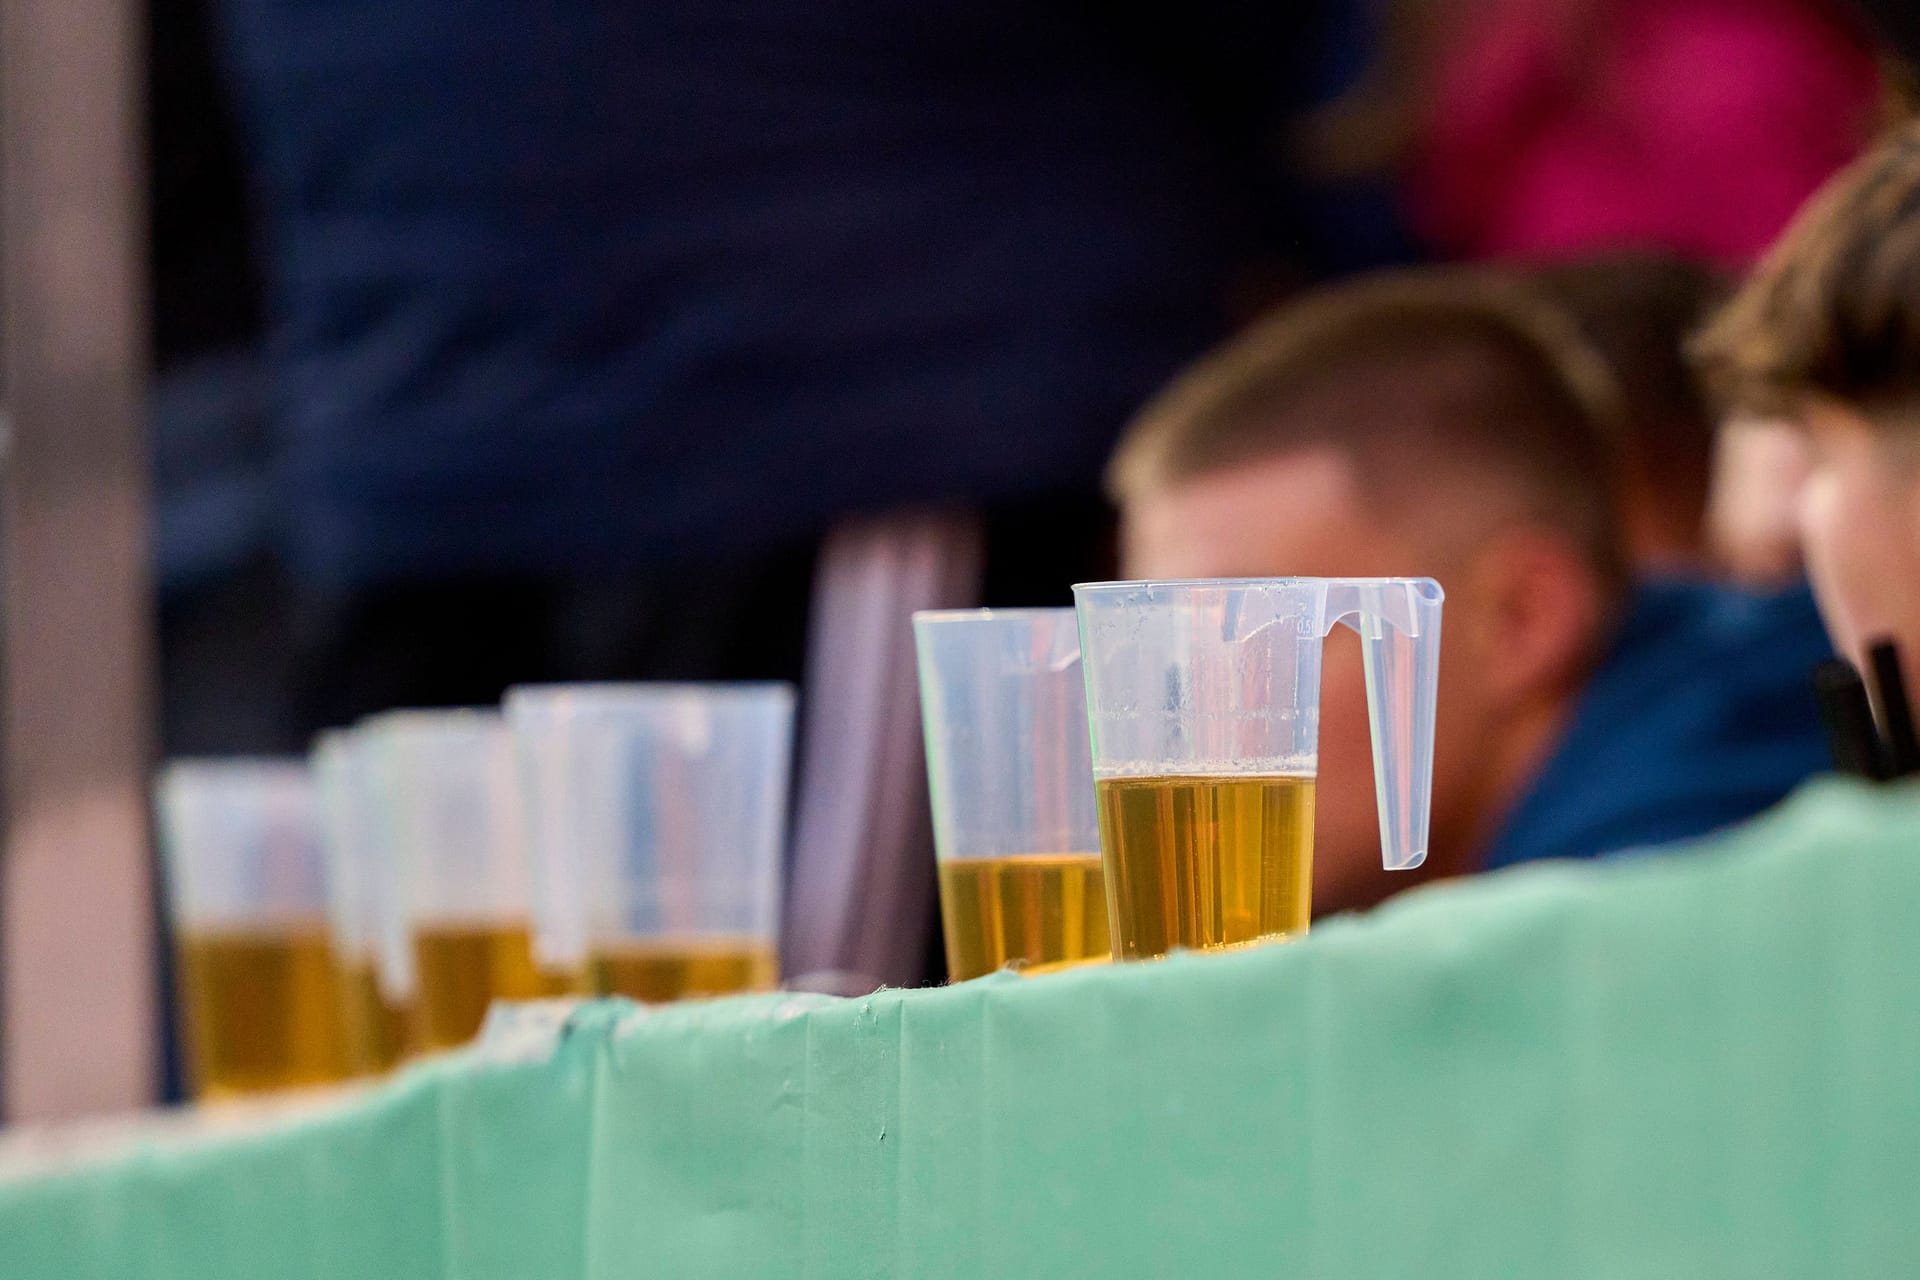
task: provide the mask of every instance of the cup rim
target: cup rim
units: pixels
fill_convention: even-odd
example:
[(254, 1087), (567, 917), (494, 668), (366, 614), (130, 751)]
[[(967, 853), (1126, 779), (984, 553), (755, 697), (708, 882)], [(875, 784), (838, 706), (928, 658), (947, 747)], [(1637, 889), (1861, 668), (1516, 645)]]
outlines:
[(735, 681), (594, 681), (529, 683), (510, 687), (503, 695), (501, 709), (511, 719), (516, 711), (532, 709), (541, 710), (576, 701), (598, 706), (631, 706), (648, 705), (695, 696), (708, 701), (791, 700), (797, 692), (794, 683), (782, 680), (743, 680)]
[(1073, 615), (1075, 611), (1072, 605), (1058, 606), (1028, 606), (1009, 608), (934, 609), (913, 611), (911, 617), (915, 626), (922, 623), (943, 624), (972, 622), (1015, 621), (1042, 619), (1061, 619), (1062, 615)]
[(1434, 582), (1430, 576), (1366, 577), (1271, 576), (1267, 577), (1172, 578), (1094, 581), (1072, 584), (1073, 593), (1103, 594), (1117, 591), (1161, 588), (1190, 589), (1198, 588), (1281, 587), (1338, 582), (1348, 582), (1387, 585), (1417, 585)]

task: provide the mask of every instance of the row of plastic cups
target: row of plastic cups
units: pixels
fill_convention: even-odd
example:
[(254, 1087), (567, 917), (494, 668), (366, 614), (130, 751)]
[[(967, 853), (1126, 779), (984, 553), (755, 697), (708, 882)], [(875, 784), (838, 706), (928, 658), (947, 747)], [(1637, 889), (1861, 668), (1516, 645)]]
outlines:
[(311, 761), (177, 762), (163, 773), (156, 797), (179, 956), (187, 1045), (203, 1093), (282, 1087), (385, 1067), (408, 1049), (457, 1045), (473, 1035), (492, 1000), (596, 992), (659, 1000), (773, 986), (794, 693), (784, 685), (588, 685), (519, 688), (503, 710), (391, 712), (318, 739)]
[[(329, 956), (327, 930), (312, 925), (318, 903), (332, 899), (333, 938), (355, 990), (376, 991), (384, 1003), (359, 1019), (368, 1043), (405, 1025), (429, 1048), (467, 1039), (491, 999), (585, 988), (661, 999), (771, 984), (793, 695), (780, 686), (582, 686), (515, 691), (502, 717), (480, 712), (408, 712), (379, 717), (317, 749), (325, 804), (297, 798), (299, 770), (271, 770), (251, 816), (235, 798), (238, 774), (170, 772), (161, 794), (192, 1025), (196, 990), (219, 975), (284, 972), (279, 989), (317, 989), (308, 955)], [(1342, 621), (1362, 635), (1385, 865), (1408, 868), (1424, 857), (1441, 597), (1431, 580), (1279, 579), (1080, 586), (1074, 610), (922, 615), (917, 620), (930, 778), (951, 968), (961, 978), (1015, 961), (1039, 966), (1112, 952), (1128, 959), (1283, 937), (1307, 924), (1322, 637)], [(322, 816), (334, 874), (266, 830), (304, 804)], [(302, 941), (270, 964), (257, 945), (261, 923)]]

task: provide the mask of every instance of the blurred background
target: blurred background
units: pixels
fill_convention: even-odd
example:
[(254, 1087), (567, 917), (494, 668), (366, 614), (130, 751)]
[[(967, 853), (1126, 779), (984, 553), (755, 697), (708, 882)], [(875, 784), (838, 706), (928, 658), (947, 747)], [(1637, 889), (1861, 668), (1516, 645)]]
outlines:
[[(1129, 416), (1179, 368), (1302, 288), (1388, 265), (1451, 261), (1659, 261), (1679, 328), (1909, 96), (1907, 10), (1831, 0), (1493, 0), (1111, 5), (1062, 0), (585, 3), (580, 1), (16, 0), (0, 25), (0, 271), (9, 445), (5, 516), (8, 822), (0, 1031), (7, 1113), (19, 1119), (134, 1103), (178, 1089), (161, 1035), (165, 967), (145, 820), (147, 775), (159, 756), (305, 753), (314, 734), (390, 708), (492, 704), (509, 685), (549, 681), (788, 679), (802, 688), (784, 945), (788, 972), (835, 970), (903, 984), (939, 976), (907, 611), (920, 606), (1070, 604), (1069, 585), (1116, 571), (1102, 469)], [(1795, 463), (1761, 423), (1722, 428), (1700, 405), (1645, 415), (1652, 452), (1636, 555), (1734, 581), (1787, 582), (1798, 567), (1776, 494)]]

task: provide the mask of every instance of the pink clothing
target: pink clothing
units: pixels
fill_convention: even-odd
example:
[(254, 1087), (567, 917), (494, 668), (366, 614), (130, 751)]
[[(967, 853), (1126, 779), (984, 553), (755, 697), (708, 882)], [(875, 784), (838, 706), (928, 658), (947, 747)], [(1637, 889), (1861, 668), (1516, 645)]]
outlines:
[(1863, 147), (1873, 128), (1880, 92), (1876, 63), (1862, 36), (1822, 7), (1800, 0), (1488, 0), (1443, 56), (1406, 180), (1410, 220), (1438, 251), (1457, 256), (1557, 256), (1612, 247), (1664, 248), (1740, 267), (1774, 240), (1806, 196)]

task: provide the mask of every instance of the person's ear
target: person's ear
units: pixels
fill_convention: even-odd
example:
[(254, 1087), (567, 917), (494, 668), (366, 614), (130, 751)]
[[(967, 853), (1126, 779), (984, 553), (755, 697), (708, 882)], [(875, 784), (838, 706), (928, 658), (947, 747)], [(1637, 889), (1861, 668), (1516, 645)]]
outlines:
[(1581, 681), (1601, 644), (1607, 598), (1598, 572), (1565, 536), (1542, 528), (1518, 527), (1493, 536), (1469, 557), (1464, 577), (1472, 608), (1459, 610), (1464, 646), (1484, 668), (1478, 678), (1491, 699), (1504, 710), (1563, 694)]

